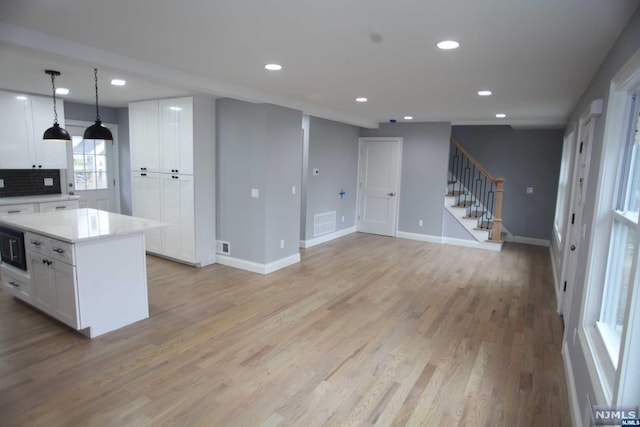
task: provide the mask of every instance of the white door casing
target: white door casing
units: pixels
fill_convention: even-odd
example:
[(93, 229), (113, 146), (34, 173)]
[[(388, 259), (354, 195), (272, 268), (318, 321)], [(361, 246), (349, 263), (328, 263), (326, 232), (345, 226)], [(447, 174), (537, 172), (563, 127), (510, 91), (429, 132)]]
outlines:
[(369, 137), (359, 139), (358, 208), (357, 230), (361, 232), (376, 234), (395, 237), (397, 232), (397, 225), (399, 202), (400, 178), (402, 147), (402, 138), (394, 137)]
[(579, 121), (577, 141), (575, 145), (576, 152), (574, 157), (573, 176), (571, 190), (570, 208), (568, 212), (568, 217), (565, 223), (566, 235), (564, 245), (561, 278), (560, 282), (563, 290), (561, 313), (565, 319), (569, 319), (577, 267), (577, 260), (580, 243), (584, 239), (583, 212), (583, 205), (586, 195), (587, 185), (590, 163), (590, 156), (596, 117), (600, 115), (602, 110), (602, 100), (595, 100), (581, 117)]
[[(103, 124), (111, 130), (114, 138), (113, 142), (106, 142), (105, 146), (106, 150), (108, 181), (108, 188), (103, 190), (79, 190), (73, 187), (69, 187), (77, 195), (81, 197), (80, 202), (80, 208), (90, 208), (108, 211), (116, 213), (120, 213), (119, 175), (117, 141), (117, 126), (108, 124)], [(85, 128), (93, 124), (88, 122), (71, 121), (67, 121), (66, 129), (72, 137), (82, 137)], [(73, 144), (68, 144), (67, 155), (68, 159), (67, 178), (67, 183), (74, 183), (74, 175)]]

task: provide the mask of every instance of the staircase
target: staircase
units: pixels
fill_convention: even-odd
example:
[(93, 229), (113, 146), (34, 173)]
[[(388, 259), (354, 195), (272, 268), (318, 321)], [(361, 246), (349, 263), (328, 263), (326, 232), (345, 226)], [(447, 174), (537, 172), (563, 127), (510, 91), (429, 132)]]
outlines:
[(451, 138), (451, 159), (449, 171), (449, 178), (444, 202), (447, 210), (469, 233), (482, 248), (491, 250), (500, 251), (503, 244), (503, 231), (501, 214), (504, 178), (493, 178), (455, 139)]

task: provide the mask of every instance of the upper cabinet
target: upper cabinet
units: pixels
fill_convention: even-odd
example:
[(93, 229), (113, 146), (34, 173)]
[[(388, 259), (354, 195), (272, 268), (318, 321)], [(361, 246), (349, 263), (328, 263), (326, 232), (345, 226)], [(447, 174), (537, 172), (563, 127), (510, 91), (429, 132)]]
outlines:
[[(28, 169), (32, 168), (53, 169), (67, 169), (66, 144), (59, 142), (46, 142), (42, 140), (43, 132), (53, 125), (53, 102), (51, 98), (33, 95), (29, 96), (0, 90), (0, 128), (4, 130), (0, 136), (0, 169)], [(59, 101), (57, 105), (59, 123), (63, 128), (65, 123), (63, 102)]]
[(159, 101), (160, 120), (160, 127), (161, 131), (160, 138), (160, 162), (161, 168), (160, 172), (169, 173), (176, 173), (188, 175), (193, 175), (193, 98), (188, 97), (186, 98), (168, 99)]
[(133, 170), (146, 171), (158, 171), (160, 164), (159, 157), (160, 153), (159, 149), (160, 139), (158, 100), (138, 102), (129, 104), (129, 121), (130, 143), (131, 169)]
[(194, 171), (193, 162), (193, 134), (194, 130), (193, 115), (193, 97), (179, 98), (129, 103), (129, 120), (132, 170), (193, 175)]

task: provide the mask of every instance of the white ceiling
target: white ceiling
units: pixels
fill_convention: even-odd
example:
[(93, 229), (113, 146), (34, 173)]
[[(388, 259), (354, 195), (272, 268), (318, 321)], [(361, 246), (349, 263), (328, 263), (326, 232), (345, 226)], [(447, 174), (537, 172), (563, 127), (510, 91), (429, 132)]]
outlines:
[[(639, 0), (482, 0), (182, 0), (4, 0), (0, 2), (0, 84), (2, 88), (49, 95), (51, 82), (42, 70), (49, 67), (63, 72), (56, 84), (72, 90), (66, 99), (93, 104), (93, 66), (100, 68), (100, 104), (117, 107), (126, 105), (128, 101), (200, 93), (215, 96), (226, 96), (253, 102), (268, 102), (299, 109), (305, 113), (367, 127), (411, 114), (418, 121), (440, 121), (483, 124), (500, 123), (537, 126), (562, 126), (612, 44), (639, 5)], [(434, 44), (443, 39), (457, 39), (462, 46), (454, 51), (440, 51)], [(281, 72), (267, 72), (262, 66), (273, 61), (284, 65)], [(119, 88), (107, 84), (113, 76), (127, 79), (127, 86)], [(475, 94), (480, 89), (491, 89), (495, 95), (483, 99)], [(370, 98), (366, 105), (353, 102), (358, 95)], [(502, 111), (508, 118), (498, 121), (494, 114)]]

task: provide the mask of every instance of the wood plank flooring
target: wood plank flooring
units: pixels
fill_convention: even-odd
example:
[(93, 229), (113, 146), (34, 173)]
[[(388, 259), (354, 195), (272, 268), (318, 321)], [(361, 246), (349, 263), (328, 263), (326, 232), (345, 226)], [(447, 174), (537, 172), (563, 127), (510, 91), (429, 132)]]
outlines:
[(570, 426), (569, 411), (561, 354), (562, 324), (556, 312), (548, 248), (507, 243), (501, 253), (357, 233), (301, 252), (302, 263), (266, 276), (218, 265), (197, 269), (148, 256), (150, 318), (91, 341), (0, 291), (0, 426), (370, 426)]

